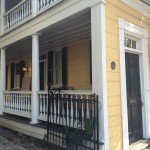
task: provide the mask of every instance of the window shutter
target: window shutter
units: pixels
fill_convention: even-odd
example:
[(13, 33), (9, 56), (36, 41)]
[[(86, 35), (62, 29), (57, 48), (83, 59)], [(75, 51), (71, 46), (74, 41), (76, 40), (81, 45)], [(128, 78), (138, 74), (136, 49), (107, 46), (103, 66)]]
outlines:
[(63, 47), (65, 48), (62, 48), (62, 83), (63, 85), (67, 85), (67, 47)]
[(11, 65), (11, 89), (14, 88), (14, 66), (15, 66), (13, 62)]
[(48, 53), (48, 84), (51, 84), (52, 86), (53, 82), (53, 52), (51, 51), (49, 52)]
[(22, 88), (22, 83), (24, 75), (23, 68), (24, 65), (24, 61), (20, 61), (20, 88)]
[(8, 65), (6, 65), (6, 89), (7, 89), (8, 77)]

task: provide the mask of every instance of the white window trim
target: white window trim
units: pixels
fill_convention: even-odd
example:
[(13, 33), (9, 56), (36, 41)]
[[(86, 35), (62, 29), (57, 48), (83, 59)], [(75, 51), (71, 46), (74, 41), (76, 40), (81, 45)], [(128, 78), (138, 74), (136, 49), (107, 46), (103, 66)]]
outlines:
[(150, 7), (148, 6), (146, 5), (148, 4), (144, 4), (146, 3), (139, 1), (141, 0), (121, 0), (125, 3), (139, 12), (143, 14), (147, 17), (150, 18)]
[(129, 35), (134, 36), (141, 39), (141, 51), (131, 49), (127, 48), (127, 52), (139, 54), (140, 64), (140, 68), (141, 86), (141, 90), (143, 105), (142, 111), (143, 127), (143, 137), (148, 138), (150, 137), (150, 129), (148, 119), (150, 116), (150, 112), (148, 108), (149, 104), (150, 106), (148, 99), (149, 98), (148, 95), (150, 95), (149, 90), (149, 79), (148, 60), (148, 51), (147, 42), (148, 34), (147, 30), (141, 28), (133, 24), (128, 22), (121, 18), (119, 18), (119, 28), (120, 48), (120, 63), (121, 69), (120, 67), (121, 85), (121, 93), (122, 105), (122, 109), (123, 129), (123, 148), (124, 150), (128, 150), (129, 148), (128, 126), (128, 115), (127, 104), (126, 85), (126, 76), (125, 61), (125, 57), (126, 47), (124, 47), (124, 38), (126, 33)]

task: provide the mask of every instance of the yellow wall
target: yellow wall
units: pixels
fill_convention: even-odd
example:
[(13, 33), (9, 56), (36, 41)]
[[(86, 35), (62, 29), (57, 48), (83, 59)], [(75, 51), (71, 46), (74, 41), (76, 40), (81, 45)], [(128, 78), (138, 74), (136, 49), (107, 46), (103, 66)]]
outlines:
[[(90, 77), (90, 54), (89, 41), (85, 41), (83, 42), (82, 42), (70, 45), (69, 47), (68, 45), (68, 53), (67, 60), (68, 64), (67, 68), (68, 66), (67, 72), (68, 70), (68, 86), (72, 87), (76, 90), (91, 90)], [(8, 66), (8, 78), (7, 89), (10, 90), (11, 70), (11, 63), (9, 63)], [(24, 63), (28, 63), (30, 69), (31, 67), (31, 56), (27, 57), (22, 59), (26, 62)], [(31, 69), (28, 74), (25, 74), (25, 76), (31, 76)], [(13, 64), (15, 62), (14, 60)], [(20, 61), (19, 59), (18, 61)]]
[[(109, 135), (109, 142), (110, 150), (122, 150), (123, 148), (123, 141), (122, 120), (121, 100), (120, 77), (120, 59), (119, 40), (119, 32), (118, 17), (125, 19), (125, 20), (143, 28), (147, 29), (149, 33), (149, 38), (150, 36), (150, 19), (147, 18), (141, 14), (131, 8), (119, 0), (107, 0), (106, 9), (106, 39), (107, 59), (107, 74), (108, 94), (108, 115)], [(116, 68), (117, 69), (113, 70), (110, 69), (111, 61), (115, 61), (116, 63)], [(150, 50), (150, 38), (149, 40), (149, 52)]]
[(68, 48), (68, 85), (73, 87), (74, 89), (79, 90), (91, 90), (90, 77), (90, 56), (89, 41), (84, 41), (86, 42), (83, 42), (71, 45)]

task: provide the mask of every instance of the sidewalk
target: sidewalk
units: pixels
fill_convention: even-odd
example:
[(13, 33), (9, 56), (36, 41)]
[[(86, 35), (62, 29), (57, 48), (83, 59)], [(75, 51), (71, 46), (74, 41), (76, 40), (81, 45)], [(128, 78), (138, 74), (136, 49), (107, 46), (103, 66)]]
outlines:
[(16, 145), (15, 145), (11, 142), (10, 142), (4, 138), (0, 136), (0, 150), (24, 150), (26, 149), (20, 146)]

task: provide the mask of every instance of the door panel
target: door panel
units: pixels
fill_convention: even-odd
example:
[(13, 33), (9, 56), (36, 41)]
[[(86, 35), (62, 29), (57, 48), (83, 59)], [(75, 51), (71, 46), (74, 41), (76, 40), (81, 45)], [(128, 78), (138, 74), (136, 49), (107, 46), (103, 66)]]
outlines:
[(134, 54), (126, 53), (126, 75), (127, 93), (127, 97), (128, 115), (128, 121), (129, 137), (130, 143), (132, 143), (142, 138), (143, 134), (142, 127), (142, 111), (141, 93), (140, 82), (139, 65), (139, 55)]

